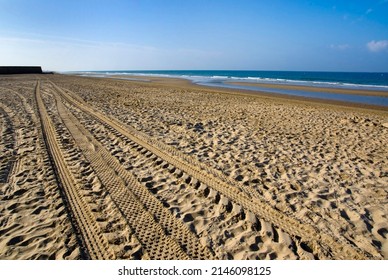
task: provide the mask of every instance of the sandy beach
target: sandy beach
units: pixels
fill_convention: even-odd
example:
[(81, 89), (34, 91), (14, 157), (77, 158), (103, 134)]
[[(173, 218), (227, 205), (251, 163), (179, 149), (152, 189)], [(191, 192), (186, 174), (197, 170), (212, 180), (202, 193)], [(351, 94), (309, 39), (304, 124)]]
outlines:
[[(141, 77), (142, 81), (55, 75), (12, 75), (0, 77), (0, 259), (227, 259), (244, 260), (267, 259), (388, 259), (388, 108), (348, 105), (342, 102), (323, 102), (227, 89), (201, 88), (184, 80)], [(344, 90), (333, 90), (333, 93), (349, 93)]]

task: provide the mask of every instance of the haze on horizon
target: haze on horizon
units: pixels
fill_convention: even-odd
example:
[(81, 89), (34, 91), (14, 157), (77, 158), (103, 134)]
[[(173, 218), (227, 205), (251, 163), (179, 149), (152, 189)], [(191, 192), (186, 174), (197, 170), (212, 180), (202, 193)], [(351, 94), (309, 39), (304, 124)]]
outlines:
[(181, 69), (204, 70), (208, 69), (249, 70), (332, 71), (388, 72), (388, 0), (323, 1), (285, 0), (269, 0), (265, 1), (197, 0), (180, 1), (176, 0), (112, 0), (59, 1), (41, 0), (0, 0), (0, 65), (41, 65), (44, 70), (64, 71), (99, 70), (164, 70)]

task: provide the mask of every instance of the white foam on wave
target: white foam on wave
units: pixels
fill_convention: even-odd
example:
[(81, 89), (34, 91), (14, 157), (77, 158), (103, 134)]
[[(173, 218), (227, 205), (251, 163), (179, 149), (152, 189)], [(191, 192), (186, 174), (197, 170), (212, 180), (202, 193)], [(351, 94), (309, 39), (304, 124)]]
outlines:
[(227, 76), (211, 76), (211, 78), (216, 79), (228, 79), (231, 77)]

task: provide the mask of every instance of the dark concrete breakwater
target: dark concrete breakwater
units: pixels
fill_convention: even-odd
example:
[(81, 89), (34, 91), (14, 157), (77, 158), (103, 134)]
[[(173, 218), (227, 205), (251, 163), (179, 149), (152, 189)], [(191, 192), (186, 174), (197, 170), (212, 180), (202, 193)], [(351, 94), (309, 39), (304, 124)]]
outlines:
[(0, 66), (0, 75), (13, 74), (43, 74), (41, 66)]

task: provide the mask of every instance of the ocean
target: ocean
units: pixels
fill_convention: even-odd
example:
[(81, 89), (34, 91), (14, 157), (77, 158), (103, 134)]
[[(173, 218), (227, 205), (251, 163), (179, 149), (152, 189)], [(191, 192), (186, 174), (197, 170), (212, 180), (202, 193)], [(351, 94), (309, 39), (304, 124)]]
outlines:
[(132, 76), (153, 76), (179, 78), (187, 79), (196, 84), (208, 86), (222, 87), (252, 90), (263, 90), (267, 92), (281, 94), (294, 95), (313, 98), (329, 99), (367, 104), (376, 105), (388, 106), (388, 97), (366, 96), (343, 94), (329, 94), (305, 91), (293, 90), (263, 88), (247, 86), (226, 84), (229, 82), (252, 82), (273, 84), (294, 85), (300, 85), (318, 87), (373, 90), (380, 91), (388, 91), (388, 73), (352, 72), (325, 72), (303, 71), (238, 71), (216, 70), (164, 70), (130, 71), (124, 70), (116, 71), (89, 71), (77, 72), (82, 75), (113, 77), (117, 75)]

